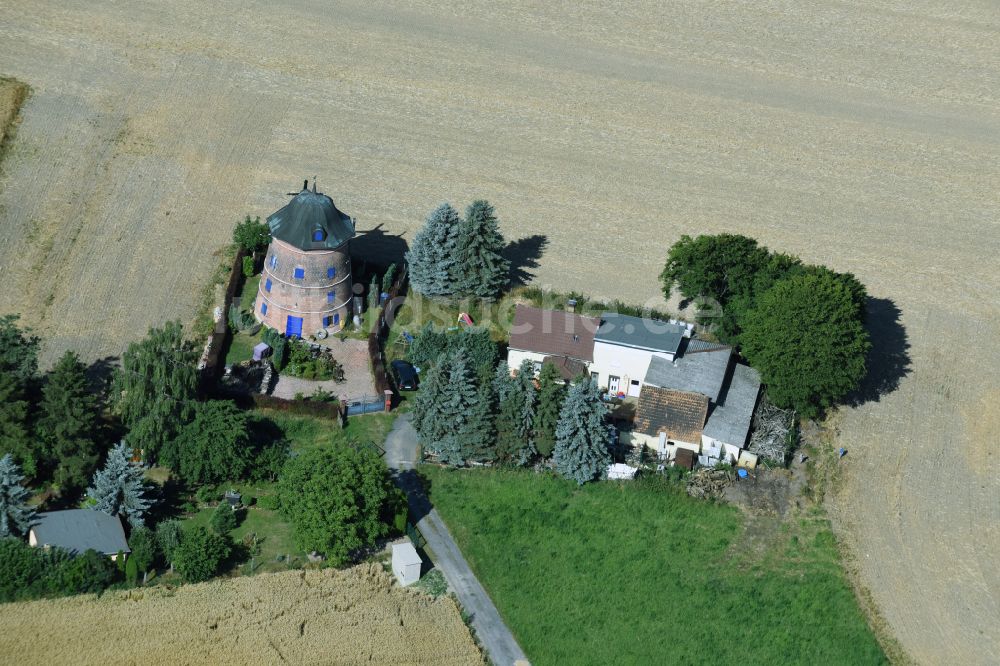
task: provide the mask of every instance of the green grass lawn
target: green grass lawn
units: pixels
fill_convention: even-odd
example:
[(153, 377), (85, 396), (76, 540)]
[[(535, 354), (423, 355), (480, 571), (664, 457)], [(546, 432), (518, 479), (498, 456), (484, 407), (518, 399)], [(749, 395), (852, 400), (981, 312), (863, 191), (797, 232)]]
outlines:
[(832, 533), (821, 512), (780, 523), (758, 533), (735, 508), (691, 499), (676, 486), (657, 479), (621, 484), (603, 482), (578, 487), (572, 482), (523, 471), (453, 470), (423, 466), (433, 502), (533, 664), (885, 664), (885, 657), (861, 614), (842, 571)]
[(382, 447), (382, 445), (398, 413), (376, 413), (359, 416), (350, 417), (346, 426), (341, 430), (334, 421), (310, 416), (295, 415), (268, 409), (259, 409), (254, 412), (254, 420), (268, 428), (273, 424), (289, 442), (293, 451), (302, 451), (331, 446), (334, 442), (351, 441), (363, 443), (370, 442)]
[[(253, 347), (261, 341), (261, 331), (255, 335), (248, 335), (244, 333), (235, 333), (230, 336), (230, 341), (224, 363), (229, 366), (253, 358)], [(261, 276), (259, 274), (245, 279), (243, 287), (239, 295), (241, 299), (241, 310), (250, 311), (256, 297)]]
[[(256, 533), (260, 547), (260, 553), (254, 557), (254, 573), (280, 571), (288, 569), (289, 556), (304, 559), (294, 544), (291, 526), (278, 511), (251, 506), (246, 509), (244, 521), (229, 534), (235, 544), (241, 544), (248, 533)], [(274, 494), (274, 484), (260, 483), (237, 482), (218, 485), (219, 494), (232, 487), (238, 490), (247, 498)], [(206, 507), (182, 521), (183, 529), (189, 529), (195, 526), (203, 526), (210, 529), (210, 521), (216, 507)], [(248, 563), (238, 565), (238, 572), (250, 573)], [(283, 556), (282, 562), (277, 560), (278, 555)]]

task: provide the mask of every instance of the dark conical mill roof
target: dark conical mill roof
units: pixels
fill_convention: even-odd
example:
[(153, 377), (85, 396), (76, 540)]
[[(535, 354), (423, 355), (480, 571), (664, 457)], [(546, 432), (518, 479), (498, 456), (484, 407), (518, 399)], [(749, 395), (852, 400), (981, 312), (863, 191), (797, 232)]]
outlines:
[(284, 241), (302, 250), (327, 249), (335, 249), (356, 235), (352, 219), (338, 209), (330, 197), (322, 193), (311, 191), (304, 187), (302, 191), (295, 195), (289, 203), (271, 215), (267, 219), (272, 237)]

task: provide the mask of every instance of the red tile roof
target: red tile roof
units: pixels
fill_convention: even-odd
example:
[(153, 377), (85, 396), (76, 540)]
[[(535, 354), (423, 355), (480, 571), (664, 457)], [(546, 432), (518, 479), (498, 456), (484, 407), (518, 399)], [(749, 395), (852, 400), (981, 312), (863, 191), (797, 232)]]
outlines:
[(517, 305), (509, 339), (509, 348), (546, 355), (563, 356), (588, 362), (593, 361), (594, 334), (600, 324), (599, 318), (589, 317), (562, 311), (547, 310), (521, 305)]
[(700, 444), (702, 431), (706, 421), (709, 399), (702, 394), (678, 391), (645, 385), (641, 390), (638, 402), (635, 423), (636, 431), (649, 436), (657, 436), (661, 432), (665, 432), (669, 440)]

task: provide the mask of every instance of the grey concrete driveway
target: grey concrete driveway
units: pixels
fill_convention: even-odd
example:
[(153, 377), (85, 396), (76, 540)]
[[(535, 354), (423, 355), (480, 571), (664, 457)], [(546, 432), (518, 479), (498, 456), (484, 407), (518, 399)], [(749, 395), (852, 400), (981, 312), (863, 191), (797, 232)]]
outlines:
[(494, 604), (474, 574), (453, 539), (447, 527), (431, 504), (412, 468), (416, 463), (419, 450), (417, 433), (412, 425), (410, 414), (398, 417), (385, 443), (385, 458), (398, 486), (407, 492), (412, 517), (417, 519), (416, 525), (426, 541), (425, 549), (442, 573), (464, 609), (470, 616), (472, 625), (490, 660), (498, 666), (528, 663), (525, 654), (500, 616)]

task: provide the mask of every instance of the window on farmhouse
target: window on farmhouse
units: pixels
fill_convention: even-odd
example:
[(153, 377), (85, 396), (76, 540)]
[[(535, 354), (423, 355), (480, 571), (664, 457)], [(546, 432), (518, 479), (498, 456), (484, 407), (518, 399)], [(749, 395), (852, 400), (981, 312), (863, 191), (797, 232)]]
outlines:
[(304, 278), (304, 268), (298, 267), (296, 267), (293, 272), (293, 275), (295, 279), (300, 279)]

